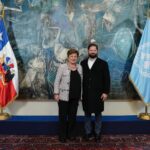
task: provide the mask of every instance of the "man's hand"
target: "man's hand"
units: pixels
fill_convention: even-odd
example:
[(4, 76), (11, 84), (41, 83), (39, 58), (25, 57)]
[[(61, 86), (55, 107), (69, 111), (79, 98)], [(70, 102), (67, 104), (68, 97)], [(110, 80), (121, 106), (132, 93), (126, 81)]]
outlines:
[(107, 99), (108, 95), (104, 93), (101, 95), (101, 98), (103, 101)]
[(54, 94), (54, 98), (58, 103), (59, 99), (59, 94)]

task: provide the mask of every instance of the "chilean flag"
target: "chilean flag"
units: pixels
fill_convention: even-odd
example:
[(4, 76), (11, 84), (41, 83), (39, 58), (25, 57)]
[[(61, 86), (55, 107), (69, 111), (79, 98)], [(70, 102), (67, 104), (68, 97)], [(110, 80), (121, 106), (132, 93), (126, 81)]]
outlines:
[(2, 19), (0, 19), (0, 107), (4, 107), (8, 105), (7, 104), (15, 99), (18, 95), (18, 90), (19, 92), (18, 85), (18, 69), (16, 59), (11, 46), (9, 42), (9, 41), (6, 30), (5, 29), (4, 23)]

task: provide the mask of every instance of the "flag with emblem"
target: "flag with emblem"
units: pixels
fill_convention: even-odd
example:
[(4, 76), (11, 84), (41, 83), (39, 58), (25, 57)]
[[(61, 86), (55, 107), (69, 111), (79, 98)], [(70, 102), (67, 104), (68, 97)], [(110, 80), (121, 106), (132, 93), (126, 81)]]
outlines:
[(150, 102), (150, 19), (148, 19), (145, 26), (138, 49), (134, 59), (130, 74), (130, 79), (132, 82), (139, 95), (145, 104), (148, 105)]
[(16, 59), (9, 41), (6, 30), (4, 24), (3, 20), (1, 18), (0, 21), (0, 107), (5, 107), (5, 106), (16, 98), (18, 94), (18, 71)]

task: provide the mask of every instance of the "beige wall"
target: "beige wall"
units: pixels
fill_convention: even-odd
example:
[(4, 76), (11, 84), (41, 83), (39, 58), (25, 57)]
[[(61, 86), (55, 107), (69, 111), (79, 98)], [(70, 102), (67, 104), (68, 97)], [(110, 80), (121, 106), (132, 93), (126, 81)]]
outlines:
[[(26, 115), (45, 116), (49, 116), (58, 115), (58, 109), (57, 102), (53, 101), (35, 101), (37, 102), (31, 101), (14, 101), (13, 103), (9, 105), (6, 109), (6, 111), (13, 115), (21, 116), (22, 115)], [(105, 102), (105, 110), (103, 113), (103, 115), (114, 115), (112, 116), (119, 115), (136, 115), (140, 113), (140, 112), (144, 112), (144, 104), (140, 101), (120, 101), (122, 100), (113, 101), (107, 100), (107, 102)], [(83, 115), (82, 107), (81, 103), (79, 104), (78, 115)]]

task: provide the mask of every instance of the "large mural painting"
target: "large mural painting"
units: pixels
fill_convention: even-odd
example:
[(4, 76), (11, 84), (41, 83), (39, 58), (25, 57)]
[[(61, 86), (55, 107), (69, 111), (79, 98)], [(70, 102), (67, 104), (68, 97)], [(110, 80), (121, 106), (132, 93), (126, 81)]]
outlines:
[(138, 98), (137, 95), (128, 79), (129, 74), (134, 56), (135, 56), (138, 45), (146, 19), (146, 12), (149, 5), (146, 0), (3, 0), (5, 14), (4, 18), (10, 41), (16, 56), (19, 68), (19, 72), (20, 94), (19, 99), (31, 99), (35, 100), (44, 99), (53, 99), (53, 85), (58, 65), (66, 61), (66, 53), (69, 48), (77, 48), (80, 54), (79, 62), (87, 56), (87, 46), (93, 38), (99, 45), (99, 57), (106, 60), (108, 63), (111, 76), (111, 88), (110, 99), (134, 99)]

